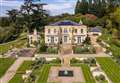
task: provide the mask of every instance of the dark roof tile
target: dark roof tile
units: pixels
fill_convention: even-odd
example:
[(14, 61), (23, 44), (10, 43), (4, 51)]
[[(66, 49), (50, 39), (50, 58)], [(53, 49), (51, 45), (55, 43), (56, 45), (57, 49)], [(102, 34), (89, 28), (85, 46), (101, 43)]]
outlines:
[(81, 25), (77, 23), (69, 20), (63, 20), (65, 21), (61, 21), (51, 24), (49, 25), (51, 26), (79, 26)]
[(101, 32), (100, 28), (96, 27), (92, 28), (91, 27), (90, 32)]

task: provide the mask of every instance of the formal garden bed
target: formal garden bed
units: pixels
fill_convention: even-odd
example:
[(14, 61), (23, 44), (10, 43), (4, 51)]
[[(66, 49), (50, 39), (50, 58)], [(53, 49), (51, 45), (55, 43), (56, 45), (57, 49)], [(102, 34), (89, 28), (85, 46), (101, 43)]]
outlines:
[(90, 70), (90, 68), (88, 64), (82, 63), (76, 60), (78, 62), (71, 62), (71, 66), (75, 66), (83, 68), (82, 69), (83, 74), (85, 79), (85, 83), (96, 83), (94, 78)]
[(96, 66), (96, 62), (95, 58), (72, 58), (70, 61), (71, 66), (75, 64), (75, 65), (79, 64), (77, 65), (82, 64), (86, 64), (92, 67)]
[(73, 49), (73, 53), (76, 54), (95, 54), (96, 52), (95, 48), (91, 45), (83, 45), (81, 46), (74, 46)]
[(111, 60), (113, 59), (106, 57), (107, 58), (103, 57), (102, 57), (100, 58), (96, 58), (96, 59), (100, 65), (103, 70), (107, 75), (112, 82), (113, 83), (119, 83), (120, 81), (120, 67), (116, 62), (115, 64), (114, 60)]
[[(55, 59), (50, 61), (46, 61), (45, 58), (38, 58), (34, 61), (25, 61), (20, 67), (17, 71), (15, 75), (9, 82), (10, 83), (25, 83), (23, 82), (27, 83), (31, 83), (33, 82), (40, 83), (47, 83), (48, 76), (50, 67), (53, 66), (60, 66), (61, 64), (61, 63), (60, 59)], [(29, 75), (25, 73), (28, 71), (32, 71), (31, 72)], [(27, 77), (25, 77), (23, 76), (27, 75)]]
[(14, 63), (15, 59), (16, 58), (0, 58), (0, 77), (2, 77), (11, 65)]
[(58, 47), (51, 47), (45, 46), (41, 46), (39, 49), (38, 53), (45, 54), (58, 54)]
[(24, 61), (20, 67), (17, 71), (15, 75), (9, 82), (10, 83), (23, 83), (24, 82), (22, 78), (22, 75), (26, 73), (26, 70), (32, 69), (30, 68), (33, 62), (31, 61)]
[(98, 65), (95, 58), (76, 58), (78, 59), (72, 58), (70, 62), (71, 64), (71, 66), (78, 66), (79, 68), (79, 65), (82, 69), (86, 82), (87, 83), (97, 83), (95, 82), (102, 83), (108, 83), (109, 79), (108, 78)]

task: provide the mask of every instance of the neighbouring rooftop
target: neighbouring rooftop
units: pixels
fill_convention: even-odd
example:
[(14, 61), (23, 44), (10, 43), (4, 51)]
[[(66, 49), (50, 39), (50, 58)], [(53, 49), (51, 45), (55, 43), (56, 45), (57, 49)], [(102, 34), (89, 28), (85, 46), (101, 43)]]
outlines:
[(101, 32), (101, 31), (100, 27), (96, 27), (98, 26), (95, 27), (90, 29), (90, 32)]

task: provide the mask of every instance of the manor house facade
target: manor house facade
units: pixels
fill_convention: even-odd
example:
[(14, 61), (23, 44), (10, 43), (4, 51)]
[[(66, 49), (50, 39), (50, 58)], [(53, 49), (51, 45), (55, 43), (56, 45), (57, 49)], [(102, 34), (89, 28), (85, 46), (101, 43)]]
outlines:
[(72, 21), (68, 20), (63, 20), (65, 21), (61, 21), (48, 25), (49, 26), (45, 26), (45, 42), (48, 46), (51, 45), (66, 44), (73, 44), (78, 45), (82, 44), (85, 40), (87, 36), (87, 26), (86, 26), (81, 23), (76, 23)]

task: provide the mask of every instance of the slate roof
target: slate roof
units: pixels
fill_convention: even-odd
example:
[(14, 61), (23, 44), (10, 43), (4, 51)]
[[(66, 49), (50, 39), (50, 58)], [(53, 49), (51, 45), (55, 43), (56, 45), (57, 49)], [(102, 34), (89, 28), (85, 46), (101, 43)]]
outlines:
[(92, 28), (91, 27), (90, 32), (101, 32), (100, 28), (96, 27)]
[(70, 20), (62, 20), (64, 21), (55, 22), (57, 23), (50, 24), (50, 26), (79, 26), (81, 25), (77, 23)]

